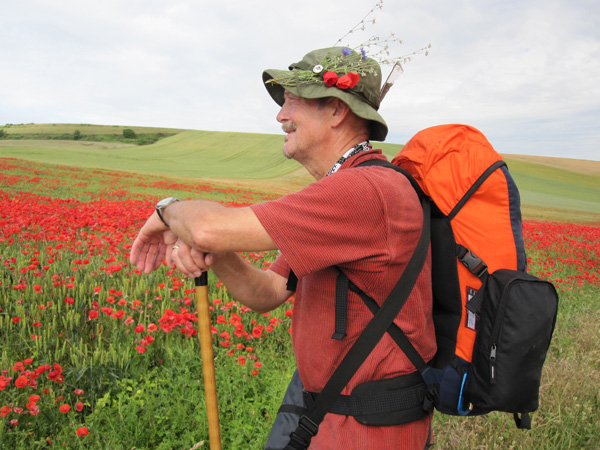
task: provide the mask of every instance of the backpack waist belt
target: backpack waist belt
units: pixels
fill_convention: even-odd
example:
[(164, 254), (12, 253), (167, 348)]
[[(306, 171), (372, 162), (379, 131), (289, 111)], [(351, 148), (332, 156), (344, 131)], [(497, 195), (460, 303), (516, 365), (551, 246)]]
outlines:
[[(360, 384), (354, 389), (350, 395), (340, 395), (328, 412), (335, 414), (352, 416), (360, 423), (364, 425), (389, 426), (403, 424), (422, 419), (429, 414), (424, 408), (424, 403), (427, 387), (418, 371), (412, 374)], [(316, 401), (319, 395), (318, 393), (307, 392), (310, 401)]]

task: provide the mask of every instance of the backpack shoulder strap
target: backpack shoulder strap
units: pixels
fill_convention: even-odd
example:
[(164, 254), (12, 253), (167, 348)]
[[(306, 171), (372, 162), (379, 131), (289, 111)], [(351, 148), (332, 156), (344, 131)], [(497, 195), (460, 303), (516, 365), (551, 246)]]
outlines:
[[(336, 285), (335, 316), (335, 330), (332, 339), (341, 340), (346, 336), (347, 318), (347, 302), (349, 285), (352, 284), (344, 273), (338, 268), (339, 273), (337, 278)], [(404, 175), (411, 183), (421, 200), (427, 197), (421, 189), (417, 181), (411, 176), (409, 172), (387, 161), (379, 159), (372, 159), (360, 163), (355, 167), (370, 166), (377, 166), (392, 169)], [(358, 292), (357, 287), (353, 291)]]
[(471, 197), (479, 188), (488, 177), (497, 169), (502, 166), (506, 166), (506, 163), (502, 160), (498, 160), (485, 170), (479, 178), (475, 182), (470, 188), (447, 216), (449, 220), (453, 219)]
[(420, 199), (426, 198), (427, 196), (423, 191), (418, 183), (410, 173), (404, 169), (390, 162), (383, 160), (376, 159), (372, 159), (363, 162), (354, 167), (376, 166), (389, 168), (403, 174), (410, 182), (413, 187), (417, 193)]

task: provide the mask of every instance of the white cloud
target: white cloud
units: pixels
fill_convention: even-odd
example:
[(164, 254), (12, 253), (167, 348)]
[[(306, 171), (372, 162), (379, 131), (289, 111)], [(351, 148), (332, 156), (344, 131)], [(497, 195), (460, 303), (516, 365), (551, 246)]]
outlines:
[[(0, 18), (0, 123), (39, 122), (66, 122), (166, 126), (184, 128), (280, 133), (275, 118), (277, 107), (268, 96), (259, 78), (264, 68), (284, 68), (314, 48), (330, 46), (362, 18), (375, 2), (348, 0), (343, 5), (313, 0), (275, 4), (263, 0), (215, 2), (182, 0), (166, 3), (162, 1), (100, 2), (60, 0), (24, 0), (6, 5)], [(535, 0), (441, 2), (430, 0), (387, 1), (365, 33), (350, 34), (351, 44), (358, 44), (374, 33), (383, 36), (393, 31), (405, 42), (398, 52), (409, 53), (431, 43), (431, 55), (414, 57), (388, 95), (380, 111), (390, 126), (389, 141), (402, 143), (420, 129), (440, 123), (465, 122), (481, 129), (501, 152), (599, 159), (600, 123), (600, 34), (597, 30), (600, 6), (591, 1)]]

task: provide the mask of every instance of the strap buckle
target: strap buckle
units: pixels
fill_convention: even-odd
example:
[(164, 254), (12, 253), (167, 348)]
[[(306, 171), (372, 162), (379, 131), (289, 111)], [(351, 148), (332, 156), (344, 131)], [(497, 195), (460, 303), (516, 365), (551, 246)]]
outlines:
[[(285, 448), (285, 450), (306, 450), (310, 444), (311, 440), (318, 432), (318, 425), (311, 420), (306, 415), (302, 415), (299, 420), (298, 428), (293, 432), (291, 433), (289, 442)], [(306, 432), (309, 436), (304, 436)]]
[(488, 272), (488, 268), (484, 261), (475, 254), (469, 249), (463, 246), (460, 246), (460, 250), (458, 256), (458, 258), (469, 271), (479, 278), (481, 278)]
[(299, 425), (305, 430), (313, 437), (317, 434), (319, 426), (310, 419), (305, 415), (304, 415), (300, 418), (299, 423)]

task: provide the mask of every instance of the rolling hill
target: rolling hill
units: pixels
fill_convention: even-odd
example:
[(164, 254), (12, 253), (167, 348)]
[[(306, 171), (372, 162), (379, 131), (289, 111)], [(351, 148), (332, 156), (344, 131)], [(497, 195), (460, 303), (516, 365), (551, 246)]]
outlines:
[[(139, 172), (188, 179), (210, 179), (219, 183), (284, 193), (294, 191), (314, 181), (309, 174), (295, 161), (285, 159), (281, 152), (284, 136), (262, 134), (113, 126), (77, 125), (32, 125), (0, 127), (5, 130), (4, 138), (0, 140), (0, 156), (80, 167), (99, 168), (128, 172)], [(572, 220), (575, 215), (580, 221), (600, 222), (600, 162), (555, 158), (547, 158), (506, 154), (504, 157), (521, 192), (524, 216), (529, 217)], [(162, 133), (171, 135), (153, 144), (140, 146), (118, 142), (93, 142), (78, 140), (48, 140), (47, 133), (66, 134), (79, 130), (83, 134), (120, 134), (124, 128), (131, 128), (137, 133)], [(377, 144), (387, 156), (394, 156), (401, 148), (401, 144)], [(27, 139), (10, 139), (13, 133), (28, 134)], [(45, 139), (35, 139), (36, 135), (45, 136)]]

